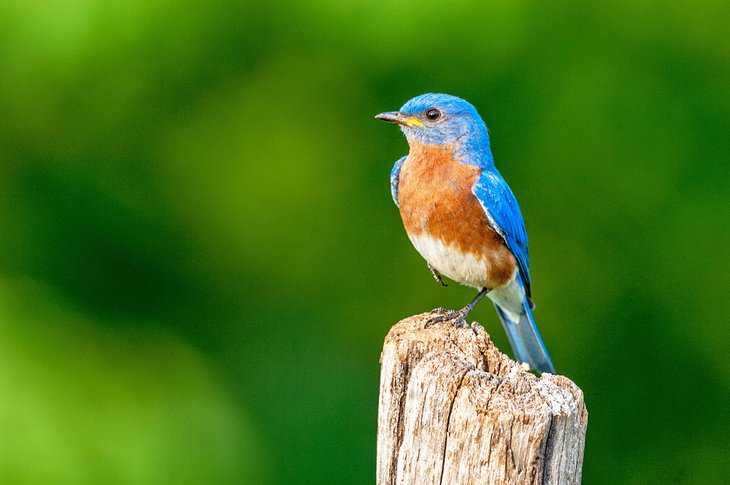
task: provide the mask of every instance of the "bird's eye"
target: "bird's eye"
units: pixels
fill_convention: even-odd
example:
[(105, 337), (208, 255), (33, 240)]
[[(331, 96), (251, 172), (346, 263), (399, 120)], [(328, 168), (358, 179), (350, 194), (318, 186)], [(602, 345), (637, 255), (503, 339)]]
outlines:
[(442, 115), (441, 111), (435, 108), (430, 108), (432, 109), (427, 110), (425, 114), (426, 118), (430, 121), (435, 121), (439, 119)]

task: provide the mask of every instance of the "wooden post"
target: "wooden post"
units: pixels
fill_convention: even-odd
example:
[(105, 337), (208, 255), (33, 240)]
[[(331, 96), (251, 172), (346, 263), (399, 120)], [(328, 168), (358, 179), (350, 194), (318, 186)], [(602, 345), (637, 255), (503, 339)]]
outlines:
[(425, 328), (425, 322), (435, 314), (428, 313), (407, 318), (395, 325), (387, 335), (382, 353), (378, 425), (377, 485), (536, 484), (580, 484), (587, 416), (581, 389), (566, 377), (542, 374), (539, 378), (528, 371), (526, 364), (518, 364), (499, 351), (479, 323), (457, 325), (448, 321)]

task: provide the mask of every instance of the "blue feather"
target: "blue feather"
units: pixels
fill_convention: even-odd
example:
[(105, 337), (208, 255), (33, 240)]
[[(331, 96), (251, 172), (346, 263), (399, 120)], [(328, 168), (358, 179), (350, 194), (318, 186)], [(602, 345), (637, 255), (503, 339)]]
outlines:
[(423, 113), (432, 107), (436, 107), (443, 113), (443, 117), (435, 123), (427, 123), (422, 126), (401, 127), (409, 142), (416, 141), (424, 144), (451, 145), (458, 146), (457, 157), (463, 154), (469, 154), (468, 160), (464, 159), (464, 163), (485, 167), (493, 164), (487, 127), (474, 106), (462, 99), (452, 95), (429, 93), (415, 97), (402, 106), (400, 112), (404, 115), (423, 119)]
[[(496, 309), (512, 347), (516, 360), (528, 363), (531, 369), (541, 372), (557, 373), (541, 337), (531, 312), (529, 300), (524, 295), (521, 312), (516, 314), (503, 309), (497, 301), (493, 301)], [(522, 281), (519, 277), (514, 283), (522, 285)]]
[(391, 194), (395, 203), (399, 208), (398, 194), (398, 190), (399, 178), (402, 165), (408, 156), (404, 156), (395, 162), (390, 175)]
[(517, 261), (520, 273), (523, 279), (527, 297), (531, 297), (530, 286), (528, 239), (524, 221), (517, 201), (513, 193), (499, 172), (492, 166), (490, 169), (483, 169), (472, 190), (482, 206), (493, 228), (504, 238), (507, 245)]

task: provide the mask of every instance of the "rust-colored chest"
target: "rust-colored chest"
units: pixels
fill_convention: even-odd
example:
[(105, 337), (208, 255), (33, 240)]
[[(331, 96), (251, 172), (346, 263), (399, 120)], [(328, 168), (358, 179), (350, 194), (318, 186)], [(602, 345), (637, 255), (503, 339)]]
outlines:
[(488, 268), (490, 286), (501, 284), (511, 278), (515, 269), (515, 260), (502, 238), (491, 226), (480, 203), (471, 191), (480, 173), (480, 168), (455, 161), (450, 147), (428, 145), (413, 147), (400, 172), (398, 192), (400, 211), (406, 231), (412, 239), (424, 235), (435, 239), (466, 254), (470, 254), (486, 263)]

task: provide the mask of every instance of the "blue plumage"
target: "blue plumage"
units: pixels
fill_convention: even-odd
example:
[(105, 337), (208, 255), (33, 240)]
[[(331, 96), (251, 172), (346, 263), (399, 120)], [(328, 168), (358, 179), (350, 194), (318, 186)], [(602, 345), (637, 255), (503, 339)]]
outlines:
[(519, 206), (513, 193), (499, 172), (492, 166), (484, 170), (471, 190), (480, 202), (492, 226), (501, 234), (518, 263), (520, 271), (528, 297), (530, 296), (530, 284), (529, 261), (527, 233)]
[(436, 107), (442, 114), (440, 121), (422, 126), (400, 126), (408, 140), (426, 144), (444, 145), (458, 143), (458, 149), (455, 155), (464, 163), (486, 168), (493, 165), (493, 160), (487, 127), (474, 107), (463, 99), (449, 95), (428, 93), (414, 98), (402, 106), (400, 113), (409, 117), (420, 117), (430, 109)]
[(497, 302), (493, 302), (511, 345), (516, 359), (523, 362), (527, 362), (531, 368), (544, 372), (557, 373), (548, 354), (544, 343), (538, 331), (529, 303), (525, 296), (523, 304), (524, 311), (517, 316), (511, 315), (502, 308)]
[[(495, 232), (501, 236), (517, 264), (514, 275), (499, 286), (491, 288), (483, 287), (475, 300), (458, 312), (452, 313), (463, 319), (484, 295), (489, 296), (494, 303), (514, 351), (516, 359), (529, 363), (532, 368), (538, 371), (556, 373), (531, 313), (529, 259), (526, 229), (517, 200), (504, 179), (494, 166), (489, 137), (486, 126), (474, 107), (463, 99), (451, 95), (429, 93), (411, 99), (397, 112), (378, 114), (377, 118), (399, 124), (411, 147), (411, 154), (414, 149), (420, 154), (410, 163), (423, 163), (424, 147), (434, 146), (443, 147), (457, 163), (479, 168), (471, 187), (464, 187), (474, 195), (483, 210), (483, 216)], [(408, 233), (433, 270), (439, 267), (434, 261), (428, 261), (427, 253), (449, 268), (452, 279), (472, 285), (474, 274), (480, 271), (489, 254), (477, 254), (463, 253), (451, 248), (449, 240)], [(399, 193), (401, 172), (410, 157), (402, 157), (395, 164), (391, 172), (391, 192), (395, 203), (403, 210)], [(449, 224), (448, 227), (472, 228), (469, 224)], [(437, 201), (428, 211), (438, 210), (441, 203)], [(486, 272), (498, 270), (486, 265)], [(444, 217), (451, 217), (449, 212)]]
[(403, 163), (407, 158), (407, 156), (403, 156), (395, 163), (391, 171), (390, 179), (391, 185), (391, 194), (396, 206), (399, 206), (398, 197), (398, 187), (400, 171)]

